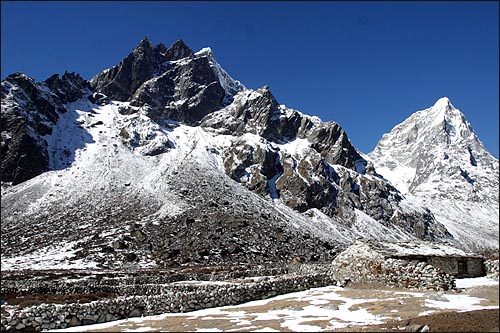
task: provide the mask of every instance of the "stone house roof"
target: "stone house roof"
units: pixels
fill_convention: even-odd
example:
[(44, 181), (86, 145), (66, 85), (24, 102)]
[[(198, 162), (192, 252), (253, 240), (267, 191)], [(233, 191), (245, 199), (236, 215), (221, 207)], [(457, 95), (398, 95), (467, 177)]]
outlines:
[(394, 242), (381, 241), (373, 240), (359, 239), (350, 246), (363, 248), (362, 252), (373, 251), (384, 258), (421, 257), (480, 257), (479, 255), (471, 253), (467, 253), (447, 243), (437, 243), (425, 241), (416, 241)]

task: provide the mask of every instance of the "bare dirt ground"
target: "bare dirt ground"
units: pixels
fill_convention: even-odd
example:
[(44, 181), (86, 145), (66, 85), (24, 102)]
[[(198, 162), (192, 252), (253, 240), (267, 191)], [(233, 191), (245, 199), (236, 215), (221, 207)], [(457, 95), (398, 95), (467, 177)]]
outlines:
[[(314, 289), (304, 292), (280, 296), (266, 301), (257, 301), (235, 306), (231, 306), (215, 309), (208, 309), (190, 313), (161, 315), (154, 318), (134, 318), (113, 323), (107, 323), (102, 326), (77, 327), (71, 328), (77, 331), (82, 330), (96, 332), (139, 331), (259, 331), (340, 331), (344, 332), (389, 331), (420, 331), (426, 324), (431, 332), (499, 332), (499, 285), (469, 287), (459, 292), (410, 291), (406, 289), (385, 288), (380, 286), (357, 285), (344, 288), (333, 287), (329, 289)], [(445, 301), (437, 302), (432, 301), (432, 297), (445, 297)], [(479, 309), (486, 306), (492, 309)]]

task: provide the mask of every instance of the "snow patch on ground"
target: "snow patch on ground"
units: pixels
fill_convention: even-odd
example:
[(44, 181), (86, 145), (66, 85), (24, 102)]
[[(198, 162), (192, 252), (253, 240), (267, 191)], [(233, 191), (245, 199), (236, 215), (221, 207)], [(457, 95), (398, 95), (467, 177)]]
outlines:
[(456, 287), (460, 289), (470, 288), (480, 286), (499, 285), (499, 281), (490, 279), (491, 278), (485, 277), (479, 277), (475, 278), (467, 278), (457, 279), (455, 280), (456, 284)]
[[(449, 300), (447, 301), (442, 301), (430, 299), (426, 299), (425, 306), (434, 308), (451, 310), (464, 311), (469, 311), (485, 309), (498, 309), (498, 306), (483, 306), (478, 304), (484, 299), (465, 295), (445, 295), (447, 296), (441, 296)], [(420, 315), (424, 315), (422, 312)]]
[(3, 257), (1, 263), (1, 271), (28, 270), (42, 270), (48, 267), (55, 269), (79, 269), (96, 268), (98, 264), (94, 262), (84, 261), (82, 259), (74, 260), (70, 260), (78, 250), (76, 241), (59, 247), (54, 247), (44, 248), (30, 254), (8, 258)]

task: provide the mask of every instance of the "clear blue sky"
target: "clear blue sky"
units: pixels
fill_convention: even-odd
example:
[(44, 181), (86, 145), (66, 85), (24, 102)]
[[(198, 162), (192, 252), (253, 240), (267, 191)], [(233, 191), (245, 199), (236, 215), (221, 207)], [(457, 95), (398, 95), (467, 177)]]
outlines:
[(382, 135), (415, 111), (431, 106), (440, 97), (446, 96), (464, 113), (487, 148), (498, 158), (499, 142), (499, 5), (497, 1), (485, 2), (304, 2), (34, 2), (2, 2), (1, 61), (2, 78), (15, 71), (21, 71), (42, 81), (52, 74), (74, 71), (89, 79), (100, 71), (118, 63), (146, 36), (155, 44), (162, 42), (168, 46), (180, 37), (195, 51), (210, 45), (219, 62), (231, 76), (253, 89), (268, 84), (279, 102), (308, 114), (341, 123), (356, 148), (366, 153), (372, 150)]

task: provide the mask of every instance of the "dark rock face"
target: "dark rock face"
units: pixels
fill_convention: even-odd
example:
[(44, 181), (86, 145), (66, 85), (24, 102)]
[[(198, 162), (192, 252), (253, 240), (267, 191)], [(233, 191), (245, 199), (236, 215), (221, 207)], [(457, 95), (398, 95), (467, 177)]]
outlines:
[(168, 61), (173, 61), (177, 60), (193, 55), (193, 51), (179, 38), (170, 48), (166, 49), (164, 45), (160, 43), (155, 49), (159, 54), (163, 54), (164, 58)]
[(145, 111), (152, 119), (161, 124), (166, 120), (181, 121), (194, 126), (206, 115), (221, 108), (227, 94), (212, 67), (214, 63), (213, 55), (210, 53), (194, 55), (193, 51), (180, 39), (168, 49), (162, 43), (154, 47), (147, 39), (143, 39), (139, 45), (119, 64), (106, 71), (101, 72), (91, 80), (91, 85), (98, 91), (113, 99), (124, 101), (131, 101), (130, 107), (120, 109), (121, 114), (132, 114), (141, 110)]
[(309, 118), (294, 110), (286, 110), (280, 106), (270, 91), (268, 85), (254, 92), (247, 92), (248, 96), (240, 96), (229, 107), (216, 113), (210, 114), (202, 120), (201, 126), (217, 129), (219, 133), (224, 134), (240, 135), (244, 133), (252, 133), (260, 136), (271, 142), (282, 143), (298, 138), (302, 139), (306, 138), (312, 143), (311, 147), (317, 151), (329, 164), (338, 164), (350, 168), (354, 168), (357, 161), (364, 161), (357, 151), (350, 142), (344, 130), (336, 122), (331, 122), (316, 124)]
[[(228, 175), (238, 181), (247, 176), (245, 170), (253, 165), (251, 181), (248, 185), (252, 190), (257, 188), (259, 193), (270, 193), (264, 190), (271, 178), (277, 176), (276, 190), (283, 195), (282, 199), (289, 205), (302, 211), (312, 208), (331, 206), (335, 201), (336, 192), (331, 185), (333, 175), (325, 164), (336, 164), (355, 169), (357, 164), (367, 166), (366, 162), (352, 145), (341, 127), (333, 122), (324, 123), (315, 121), (310, 117), (305, 116), (294, 110), (286, 109), (280, 106), (267, 86), (254, 92), (244, 92), (239, 94), (231, 105), (222, 110), (208, 115), (201, 122), (202, 127), (215, 130), (222, 134), (242, 135), (246, 133), (256, 134), (264, 139), (258, 147), (244, 142), (236, 142), (225, 155), (225, 168)], [(308, 158), (299, 160), (273, 147), (272, 143), (283, 144), (304, 138), (309, 142)], [(326, 180), (322, 184), (313, 182), (311, 177), (320, 176)], [(239, 164), (234, 166), (236, 160)], [(306, 178), (310, 183), (305, 183)]]
[(2, 111), (0, 120), (2, 131), (1, 152), (2, 156), (1, 169), (1, 179), (5, 182), (10, 182), (14, 185), (32, 178), (49, 170), (49, 159), (47, 149), (47, 143), (43, 136), (52, 134), (52, 128), (58, 121), (61, 114), (67, 112), (65, 104), (75, 101), (90, 93), (90, 87), (87, 81), (82, 78), (77, 74), (65, 72), (60, 78), (57, 73), (41, 83), (36, 83), (35, 80), (21, 73), (12, 74), (2, 81)]
[(2, 111), (0, 119), (2, 131), (1, 152), (2, 157), (1, 168), (1, 179), (5, 182), (11, 182), (15, 185), (34, 177), (48, 170), (48, 161), (47, 145), (42, 136), (52, 133), (52, 127), (59, 118), (59, 113), (65, 112), (66, 110), (57, 96), (49, 91), (44, 84), (37, 84), (32, 78), (20, 73), (16, 73), (7, 77), (2, 83)]
[[(42, 85), (37, 84), (35, 80), (21, 73), (15, 73), (7, 77), (4, 81), (9, 83), (9, 87), (2, 86), (2, 94), (3, 99), (9, 99), (7, 95), (11, 86), (16, 86), (20, 89), (15, 89), (12, 91), (13, 97), (19, 100), (24, 98), (27, 102), (32, 104), (31, 107), (36, 109), (40, 112), (40, 116), (46, 118), (49, 122), (54, 123), (58, 120), (58, 116), (57, 112), (63, 112), (66, 110), (57, 99), (52, 92), (45, 92)], [(35, 119), (39, 122), (43, 119)]]
[(117, 65), (106, 71), (100, 73), (91, 80), (91, 85), (95, 90), (103, 93), (113, 99), (125, 101), (129, 99), (132, 94), (143, 82), (152, 77), (158, 66), (158, 61), (156, 58), (155, 53), (151, 44), (147, 39), (143, 39), (135, 49), (124, 59)]
[(191, 125), (195, 125), (206, 115), (220, 108), (223, 102), (225, 92), (211, 68), (207, 57), (200, 57), (189, 60), (184, 63), (168, 65), (167, 70), (160, 76), (144, 83), (134, 94), (132, 98), (131, 106), (138, 106), (144, 108), (149, 116), (159, 123), (167, 119), (181, 121)]
[(18, 184), (34, 177), (48, 170), (48, 165), (49, 161), (46, 147), (41, 146), (36, 140), (27, 133), (27, 125), (22, 121), (12, 124), (7, 120), (2, 119), (2, 128), (9, 128), (12, 132), (13, 136), (9, 139), (2, 138), (1, 153), (2, 157), (1, 168), (1, 173), (2, 181), (10, 182), (14, 185)]
[[(339, 215), (338, 201), (341, 194), (337, 185), (340, 178), (334, 171), (330, 169), (318, 155), (313, 152), (309, 159), (303, 159), (295, 162), (292, 156), (285, 156), (281, 159), (284, 171), (282, 176), (276, 181), (276, 187), (280, 194), (283, 201), (289, 206), (301, 212), (314, 208), (319, 209), (329, 216)], [(294, 170), (294, 165), (297, 171)]]
[(281, 117), (281, 110), (278, 103), (270, 91), (268, 85), (254, 92), (250, 91), (241, 93), (236, 96), (232, 104), (225, 109), (209, 115), (202, 120), (201, 126), (204, 127), (217, 129), (218, 133), (231, 135), (240, 135), (246, 133), (250, 133), (258, 135), (272, 142), (280, 142), (290, 140), (296, 137), (303, 137), (304, 133), (313, 127), (313, 123), (309, 118), (303, 117), (296, 111), (289, 117)]
[(154, 47), (148, 39), (144, 38), (134, 50), (124, 59), (117, 65), (96, 75), (90, 82), (91, 86), (97, 91), (107, 95), (109, 98), (122, 101), (128, 101), (134, 93), (142, 84), (162, 71), (162, 64), (168, 61), (173, 61), (193, 54), (192, 50), (188, 47), (180, 40), (175, 43), (168, 50), (162, 43)]
[(313, 143), (311, 147), (317, 151), (325, 161), (332, 165), (336, 164), (344, 166), (348, 168), (355, 168), (356, 162), (364, 160), (350, 142), (344, 130), (335, 122), (328, 122), (314, 128), (306, 135), (307, 139)]
[[(272, 196), (271, 189), (268, 184), (269, 180), (283, 172), (283, 168), (279, 162), (279, 155), (277, 151), (271, 148), (266, 147), (266, 149), (259, 145), (252, 145), (243, 140), (234, 143), (229, 150), (225, 152), (224, 159), (224, 165), (226, 174), (233, 179), (243, 184), (251, 190), (263, 196), (268, 195)], [(249, 174), (248, 168), (251, 170)]]

